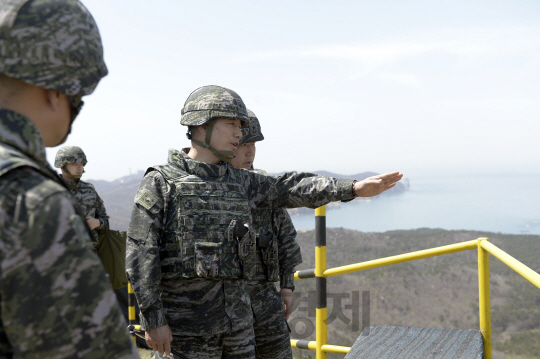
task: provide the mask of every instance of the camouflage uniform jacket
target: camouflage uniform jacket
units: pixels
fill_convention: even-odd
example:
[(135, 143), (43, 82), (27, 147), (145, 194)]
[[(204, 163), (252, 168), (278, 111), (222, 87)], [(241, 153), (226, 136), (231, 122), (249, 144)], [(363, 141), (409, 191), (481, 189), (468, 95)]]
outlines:
[[(293, 288), (295, 267), (302, 262), (300, 247), (296, 241), (297, 234), (291, 219), (287, 211), (281, 208), (259, 208), (251, 209), (254, 229), (260, 235), (266, 236), (267, 240), (271, 239), (270, 243), (265, 243), (265, 248), (261, 248), (261, 244), (258, 240), (257, 247), (257, 276), (254, 280), (263, 281), (276, 281), (279, 279), (281, 288)], [(264, 175), (269, 175), (263, 170), (250, 168), (250, 170), (256, 173)], [(276, 251), (276, 259), (273, 258), (272, 251)]]
[(0, 109), (0, 298), (2, 310), (0, 316), (0, 358), (140, 358), (126, 331), (125, 321), (121, 316), (115, 297), (97, 256), (89, 247), (89, 236), (82, 218), (76, 212), (74, 200), (47, 162), (42, 137), (28, 118), (9, 110)]
[(93, 217), (100, 221), (100, 226), (91, 231), (92, 239), (95, 245), (98, 240), (98, 235), (97, 230), (107, 228), (109, 216), (107, 215), (103, 201), (100, 197), (92, 184), (88, 182), (80, 180), (74, 182), (66, 180), (60, 175), (59, 177), (70, 190), (78, 202), (85, 215)]
[[(161, 270), (160, 247), (163, 234), (171, 229), (164, 226), (175, 222), (168, 217), (167, 207), (172, 196), (182, 196), (164, 177), (161, 173), (150, 168), (140, 185), (132, 213), (128, 234), (126, 266), (129, 280), (134, 290), (141, 312), (141, 324), (144, 329), (156, 328), (169, 324), (173, 333), (189, 333), (188, 327), (199, 327), (190, 334), (199, 335), (229, 331), (231, 323), (243, 316), (248, 323), (253, 319), (250, 307), (243, 313), (235, 306), (240, 298), (249, 297), (243, 280), (232, 280), (228, 281), (196, 279), (164, 279)], [(227, 163), (221, 163), (214, 165), (192, 160), (186, 153), (171, 149), (169, 153), (168, 165), (176, 167), (194, 177), (238, 184), (243, 187), (251, 208), (262, 207), (291, 208), (303, 206), (313, 208), (321, 206), (331, 201), (348, 200), (352, 198), (352, 180), (341, 180), (312, 174), (291, 172), (279, 177), (258, 174), (254, 172), (234, 168)], [(175, 311), (173, 306), (182, 304), (163, 302), (162, 293), (168, 297), (172, 287), (179, 289), (183, 286), (197, 285), (201, 281), (208, 284), (204, 289), (201, 284), (197, 293), (182, 292), (181, 296), (184, 306), (177, 317), (179, 321), (183, 319), (185, 325), (168, 323), (165, 315)], [(141, 193), (151, 194), (147, 198), (151, 201), (152, 207), (140, 202)], [(232, 287), (236, 282), (238, 286), (227, 291), (227, 286)], [(218, 286), (225, 287), (221, 291), (214, 289)], [(218, 312), (219, 318), (211, 317)], [(229, 314), (236, 308), (234, 315)], [(228, 317), (221, 315), (228, 312)], [(179, 326), (175, 332), (175, 324)]]

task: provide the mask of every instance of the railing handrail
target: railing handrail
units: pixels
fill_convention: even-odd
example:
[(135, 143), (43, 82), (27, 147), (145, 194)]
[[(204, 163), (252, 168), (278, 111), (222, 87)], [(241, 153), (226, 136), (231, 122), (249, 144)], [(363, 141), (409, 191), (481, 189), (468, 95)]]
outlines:
[[(530, 268), (488, 241), (488, 238), (482, 238), (393, 256), (332, 268), (326, 270), (326, 242), (325, 235), (326, 227), (325, 218), (326, 214), (325, 205), (316, 209), (316, 242), (315, 269), (300, 270), (295, 273), (295, 279), (317, 278), (318, 287), (322, 287), (326, 291), (326, 278), (333, 276), (344, 274), (406, 262), (478, 248), (479, 290), (480, 329), (484, 340), (484, 351), (485, 359), (491, 359), (491, 329), (490, 306), (489, 273), (489, 254), (491, 254), (540, 289), (540, 274)], [(316, 326), (318, 340), (310, 341), (291, 339), (291, 346), (295, 348), (315, 350), (317, 359), (320, 355), (322, 359), (326, 359), (326, 353), (338, 353), (345, 354), (352, 348), (326, 344), (326, 318), (319, 318), (319, 315), (326, 316), (326, 300), (317, 299), (323, 303), (323, 311), (316, 310), (316, 323), (322, 323)], [(317, 288), (317, 296), (321, 296), (320, 288)], [(323, 333), (319, 333), (322, 329)]]
[(480, 244), (482, 248), (483, 248), (491, 254), (530, 282), (538, 288), (540, 289), (540, 274), (536, 272), (521, 262), (491, 243), (487, 241), (482, 241)]

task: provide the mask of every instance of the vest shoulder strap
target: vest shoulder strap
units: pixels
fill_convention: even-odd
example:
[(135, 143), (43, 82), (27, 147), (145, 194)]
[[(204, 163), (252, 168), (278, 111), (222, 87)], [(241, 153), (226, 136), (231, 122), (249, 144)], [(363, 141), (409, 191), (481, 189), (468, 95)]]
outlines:
[(171, 164), (166, 164), (164, 165), (159, 165), (153, 166), (148, 168), (145, 174), (145, 175), (152, 171), (156, 171), (163, 175), (163, 176), (167, 181), (171, 181), (178, 178), (186, 177), (190, 174), (188, 172), (178, 167), (170, 165)]
[(12, 149), (5, 145), (1, 145), (0, 148), (0, 177), (15, 169), (25, 167), (29, 167), (36, 170), (45, 176), (51, 179), (65, 187), (65, 186), (61, 181), (56, 173), (43, 166), (24, 155), (18, 151)]

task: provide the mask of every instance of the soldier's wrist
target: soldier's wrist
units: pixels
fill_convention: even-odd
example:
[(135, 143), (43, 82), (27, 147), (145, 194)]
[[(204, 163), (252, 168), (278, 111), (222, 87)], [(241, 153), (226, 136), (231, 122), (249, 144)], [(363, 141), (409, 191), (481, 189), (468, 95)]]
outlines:
[(280, 288), (283, 289), (289, 289), (293, 291), (294, 291), (295, 287), (294, 284), (294, 273), (281, 273), (280, 276)]
[(147, 309), (139, 313), (139, 317), (142, 330), (154, 329), (168, 324), (165, 317), (162, 305), (156, 303)]

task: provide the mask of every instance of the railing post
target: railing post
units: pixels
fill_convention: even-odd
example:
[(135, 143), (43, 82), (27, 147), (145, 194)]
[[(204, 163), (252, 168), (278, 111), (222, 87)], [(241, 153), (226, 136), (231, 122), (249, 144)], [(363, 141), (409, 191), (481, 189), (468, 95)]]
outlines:
[[(130, 283), (128, 283), (128, 317), (129, 325), (135, 325), (136, 318), (135, 305), (135, 297), (133, 289)], [(136, 344), (136, 338), (135, 334), (132, 334), (132, 339), (135, 344)]]
[(478, 262), (479, 284), (479, 316), (480, 328), (484, 342), (484, 359), (492, 359), (491, 327), (490, 302), (490, 291), (489, 268), (489, 254), (481, 245), (482, 241), (489, 240), (486, 238), (478, 238)]
[(316, 294), (317, 298), (316, 305), (316, 359), (327, 359), (327, 353), (322, 350), (323, 345), (327, 345), (327, 328), (326, 324), (327, 316), (327, 296), (326, 277), (323, 276), (326, 269), (326, 215), (325, 206), (315, 209), (315, 233), (316, 237), (315, 258)]

